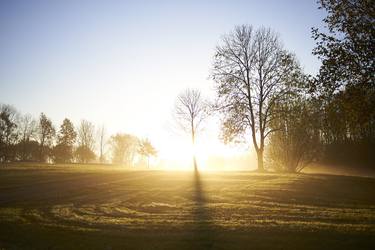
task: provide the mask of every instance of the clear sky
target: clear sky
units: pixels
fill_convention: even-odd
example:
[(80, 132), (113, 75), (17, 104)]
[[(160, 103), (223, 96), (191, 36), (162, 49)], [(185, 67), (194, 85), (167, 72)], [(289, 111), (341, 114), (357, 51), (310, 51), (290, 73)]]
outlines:
[[(213, 82), (208, 78), (214, 50), (222, 35), (231, 31), (237, 24), (251, 24), (256, 27), (263, 26), (270, 27), (279, 33), (286, 48), (296, 53), (306, 72), (312, 74), (318, 71), (319, 61), (310, 53), (315, 44), (311, 37), (311, 27), (321, 27), (325, 13), (318, 9), (315, 0), (278, 0), (238, 1), (234, 0), (218, 1), (122, 1), (56, 0), (34, 1), (1, 0), (0, 5), (0, 102), (14, 105), (21, 113), (30, 113), (36, 117), (44, 111), (58, 127), (66, 116), (76, 124), (82, 119), (86, 119), (96, 124), (105, 124), (109, 133), (122, 132), (133, 133), (141, 137), (149, 137), (159, 150), (162, 159), (169, 152), (183, 151), (183, 147), (171, 129), (171, 112), (177, 94), (186, 87), (200, 88), (207, 97), (212, 97)], [(217, 141), (217, 130), (216, 121), (211, 121), (206, 130), (204, 140)], [(222, 152), (217, 148), (216, 153)]]

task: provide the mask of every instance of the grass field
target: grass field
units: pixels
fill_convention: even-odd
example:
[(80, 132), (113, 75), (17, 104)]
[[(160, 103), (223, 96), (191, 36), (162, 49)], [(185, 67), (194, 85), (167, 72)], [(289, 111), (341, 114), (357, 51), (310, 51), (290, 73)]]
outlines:
[(242, 172), (205, 172), (201, 173), (161, 171), (133, 171), (101, 166), (57, 166), (9, 165), (0, 168), (0, 249), (375, 249), (375, 178), (311, 174), (285, 175)]

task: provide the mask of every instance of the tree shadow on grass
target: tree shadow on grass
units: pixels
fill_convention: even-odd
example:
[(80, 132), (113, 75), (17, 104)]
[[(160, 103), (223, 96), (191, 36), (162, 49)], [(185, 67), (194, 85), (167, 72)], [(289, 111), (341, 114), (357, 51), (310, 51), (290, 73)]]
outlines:
[(215, 240), (214, 226), (212, 222), (212, 218), (208, 206), (208, 202), (204, 192), (200, 172), (195, 168), (193, 179), (193, 191), (192, 195), (193, 207), (192, 212), (193, 224), (191, 229), (192, 241), (191, 245), (192, 249), (213, 249)]

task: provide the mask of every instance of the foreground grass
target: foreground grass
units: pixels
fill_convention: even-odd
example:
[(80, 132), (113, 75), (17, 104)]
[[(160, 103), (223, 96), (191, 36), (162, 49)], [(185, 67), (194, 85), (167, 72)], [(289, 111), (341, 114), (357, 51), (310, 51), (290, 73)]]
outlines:
[(104, 166), (55, 166), (11, 165), (0, 168), (0, 249), (322, 249), (375, 249), (375, 179), (371, 178), (311, 174), (299, 175), (260, 174), (244, 172), (223, 172), (207, 173), (152, 171), (132, 171)]

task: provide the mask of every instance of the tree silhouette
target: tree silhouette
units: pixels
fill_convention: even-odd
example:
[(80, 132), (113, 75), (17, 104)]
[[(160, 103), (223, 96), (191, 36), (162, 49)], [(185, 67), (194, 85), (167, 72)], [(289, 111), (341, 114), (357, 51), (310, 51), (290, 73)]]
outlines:
[[(196, 135), (199, 130), (201, 126), (202, 121), (207, 117), (206, 106), (201, 95), (200, 91), (195, 89), (185, 89), (177, 98), (175, 105), (174, 115), (177, 123), (182, 130), (190, 134), (193, 147), (194, 149), (196, 140)], [(193, 161), (194, 169), (196, 170), (198, 169), (195, 152), (193, 152)]]
[(78, 146), (75, 153), (77, 158), (79, 162), (87, 163), (92, 160), (94, 160), (96, 156), (95, 155), (94, 151), (95, 143), (94, 133), (95, 129), (94, 124), (88, 121), (84, 120), (82, 120), (79, 127), (78, 132)]
[(57, 139), (57, 144), (54, 148), (54, 153), (55, 161), (58, 162), (62, 162), (64, 163), (68, 162), (72, 162), (71, 161), (73, 157), (73, 146), (76, 140), (77, 134), (74, 129), (74, 127), (72, 123), (69, 119), (65, 118), (60, 128)]
[(352, 86), (354, 85), (364, 87), (375, 87), (374, 75), (375, 61), (375, 28), (374, 24), (375, 16), (375, 9), (373, 1), (363, 0), (319, 0), (320, 8), (325, 9), (328, 13), (327, 17), (323, 19), (328, 28), (328, 32), (324, 33), (315, 28), (312, 29), (313, 38), (317, 41), (317, 46), (313, 49), (313, 54), (317, 55), (322, 61), (322, 65), (320, 69), (316, 83), (318, 88), (322, 87), (328, 92), (332, 93), (347, 85)]
[(291, 75), (298, 69), (293, 55), (287, 52), (283, 49), (278, 37), (272, 30), (265, 28), (254, 30), (252, 26), (241, 25), (235, 28), (234, 32), (224, 36), (220, 44), (216, 49), (212, 72), (212, 77), (216, 84), (217, 98), (216, 109), (223, 114), (223, 134), (225, 143), (231, 141), (238, 137), (250, 132), (252, 143), (256, 151), (258, 160), (258, 171), (264, 171), (263, 156), (265, 145), (265, 140), (269, 134), (276, 130), (270, 128), (269, 124), (273, 118), (272, 108), (278, 100), (285, 98), (285, 96), (291, 89), (289, 80)]
[(35, 145), (35, 141), (31, 142), (32, 139), (34, 139), (37, 128), (37, 123), (30, 114), (27, 114), (22, 116), (19, 122), (19, 129), (18, 127), (19, 132), (20, 140), (18, 144), (18, 156), (20, 160), (25, 161), (30, 160), (34, 157), (32, 157), (33, 153), (33, 145)]
[(99, 128), (98, 132), (99, 148), (99, 159), (100, 163), (104, 163), (106, 159), (105, 155), (106, 137), (106, 130), (104, 125), (103, 125)]
[(138, 146), (138, 138), (132, 135), (128, 134), (121, 134), (119, 133), (110, 137), (110, 143), (112, 150), (112, 162), (118, 164), (125, 164), (126, 166), (130, 166), (133, 164), (135, 155), (136, 155)]
[(141, 155), (146, 157), (147, 159), (147, 166), (149, 169), (150, 165), (149, 164), (149, 160), (150, 156), (155, 156), (157, 153), (156, 149), (152, 146), (151, 142), (148, 139), (144, 139), (140, 141), (138, 152)]
[(373, 1), (363, 0), (354, 1), (348, 0), (319, 0), (320, 8), (327, 10), (327, 16), (322, 20), (328, 29), (325, 33), (315, 28), (311, 30), (316, 43), (313, 53), (323, 62), (312, 86), (313, 93), (317, 96), (317, 102), (321, 113), (320, 122), (321, 143), (325, 151), (323, 160), (327, 163), (361, 165), (374, 167), (375, 157), (373, 150), (375, 143), (375, 76), (374, 72), (375, 64), (375, 28), (374, 24), (375, 16), (375, 9)]
[(14, 107), (9, 105), (0, 105), (0, 162), (4, 162), (11, 161), (15, 154), (12, 149), (18, 137), (17, 124), (18, 117), (18, 113)]
[(37, 135), (39, 144), (39, 160), (42, 161), (46, 161), (46, 158), (49, 154), (51, 144), (52, 146), (53, 139), (55, 135), (55, 130), (53, 126), (52, 121), (43, 113), (41, 113), (39, 120), (38, 131)]

